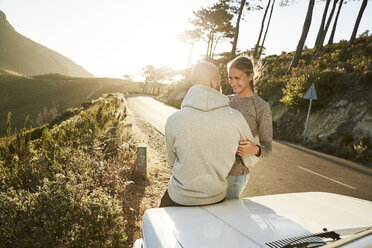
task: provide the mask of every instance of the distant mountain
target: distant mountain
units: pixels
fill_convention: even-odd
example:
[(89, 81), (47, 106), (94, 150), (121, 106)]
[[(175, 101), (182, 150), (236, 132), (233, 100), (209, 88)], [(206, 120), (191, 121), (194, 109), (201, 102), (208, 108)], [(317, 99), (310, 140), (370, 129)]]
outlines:
[(68, 58), (56, 52), (37, 43), (18, 33), (9, 23), (6, 18), (6, 16), (0, 9), (0, 69), (17, 72), (28, 76), (52, 73), (57, 73), (70, 76), (81, 77), (91, 77), (94, 76), (81, 66), (78, 65)]

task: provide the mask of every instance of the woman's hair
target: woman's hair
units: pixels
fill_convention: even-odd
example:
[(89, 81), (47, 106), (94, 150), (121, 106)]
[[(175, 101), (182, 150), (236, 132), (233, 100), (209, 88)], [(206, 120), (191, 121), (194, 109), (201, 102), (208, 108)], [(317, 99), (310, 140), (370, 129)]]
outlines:
[(230, 68), (234, 68), (242, 71), (248, 75), (252, 73), (255, 74), (253, 78), (250, 82), (250, 87), (254, 93), (255, 91), (255, 87), (257, 87), (257, 83), (261, 75), (262, 67), (261, 61), (259, 60), (254, 61), (253, 57), (247, 56), (239, 56), (234, 59), (228, 63), (227, 67), (228, 71)]

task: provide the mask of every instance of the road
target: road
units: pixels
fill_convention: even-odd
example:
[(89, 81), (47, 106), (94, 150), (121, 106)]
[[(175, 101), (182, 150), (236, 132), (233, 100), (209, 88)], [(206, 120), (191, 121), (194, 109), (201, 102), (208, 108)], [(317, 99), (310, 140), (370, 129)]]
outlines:
[[(332, 156), (311, 150), (304, 147), (281, 141), (273, 141), (273, 152), (269, 157), (261, 159), (259, 163), (251, 169), (251, 175), (246, 189), (243, 193), (243, 197), (281, 193), (300, 192), (316, 191), (336, 193), (360, 198), (372, 201), (372, 169), (365, 166)], [(168, 116), (177, 110), (153, 99), (153, 98), (145, 96), (127, 96), (126, 99), (129, 108), (141, 116), (163, 134), (166, 120)]]

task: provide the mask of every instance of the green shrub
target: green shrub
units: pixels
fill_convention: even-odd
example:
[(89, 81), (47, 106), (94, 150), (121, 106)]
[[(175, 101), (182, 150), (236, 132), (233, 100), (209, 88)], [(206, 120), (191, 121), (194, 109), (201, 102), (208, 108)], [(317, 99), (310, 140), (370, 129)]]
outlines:
[(52, 128), (56, 125), (58, 125), (62, 122), (76, 115), (80, 112), (80, 109), (77, 108), (73, 109), (69, 108), (69, 109), (64, 110), (61, 114), (57, 116), (50, 122), (49, 127)]
[(349, 144), (353, 141), (353, 137), (351, 133), (346, 132), (344, 133), (343, 134), (340, 139), (340, 144), (344, 146), (348, 145)]
[(0, 243), (5, 247), (116, 247), (121, 247), (126, 238), (124, 234), (124, 227), (121, 209), (117, 201), (112, 197), (99, 188), (92, 190), (86, 188), (84, 184), (78, 183), (73, 174), (69, 174), (67, 177), (57, 173), (55, 181), (51, 181), (45, 180), (42, 186), (32, 193), (25, 190), (15, 190), (11, 188), (4, 192), (0, 192), (0, 216), (1, 220), (0, 239)]
[(93, 105), (92, 101), (85, 101), (80, 105), (85, 109), (86, 109), (92, 106)]
[(310, 86), (314, 83), (317, 94), (318, 99), (314, 105), (314, 109), (322, 107), (329, 103), (336, 92), (343, 92), (347, 87), (347, 76), (344, 72), (336, 71), (316, 71), (316, 70), (307, 74), (302, 74), (298, 76), (295, 73), (286, 85), (283, 91), (283, 96), (281, 100), (288, 108), (303, 108), (308, 106), (309, 100), (303, 98)]

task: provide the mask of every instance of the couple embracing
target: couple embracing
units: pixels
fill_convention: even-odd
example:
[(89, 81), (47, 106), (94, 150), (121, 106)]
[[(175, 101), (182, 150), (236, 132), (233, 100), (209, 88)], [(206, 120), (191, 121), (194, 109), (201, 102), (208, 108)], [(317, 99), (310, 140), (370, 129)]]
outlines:
[[(166, 123), (165, 132), (166, 148), (168, 159), (173, 166), (171, 178), (166, 191), (161, 200), (160, 207), (173, 206), (192, 206), (213, 204), (229, 199), (239, 199), (249, 179), (249, 168), (257, 163), (260, 157), (266, 156), (271, 152), (272, 142), (272, 118), (269, 104), (254, 93), (255, 76), (256, 76), (254, 64), (250, 58), (241, 55), (228, 64), (228, 70), (229, 82), (235, 94), (230, 96), (223, 95), (220, 90), (220, 74), (218, 69), (214, 64), (207, 62), (200, 62), (193, 69), (191, 73), (191, 80), (193, 85), (189, 90), (182, 103), (180, 110), (170, 116)], [(258, 137), (259, 141), (256, 145), (254, 137)]]

